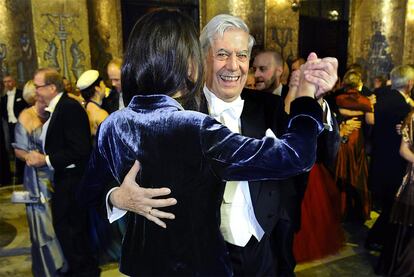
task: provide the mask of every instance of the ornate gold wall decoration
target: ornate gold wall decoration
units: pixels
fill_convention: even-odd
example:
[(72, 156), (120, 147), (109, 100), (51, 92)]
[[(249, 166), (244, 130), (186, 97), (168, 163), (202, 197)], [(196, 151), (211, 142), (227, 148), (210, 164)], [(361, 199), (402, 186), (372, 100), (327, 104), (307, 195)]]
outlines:
[(38, 61), (39, 67), (51, 66), (57, 68), (61, 74), (70, 80), (75, 81), (83, 71), (90, 68), (90, 54), (88, 24), (88, 18), (86, 0), (64, 0), (54, 1), (32, 0), (32, 10), (34, 26), (34, 32), (38, 55)]
[[(22, 86), (27, 80), (32, 78), (33, 73), (36, 67), (36, 53), (33, 38), (33, 31), (30, 1), (20, 0), (0, 0), (0, 80), (6, 74), (11, 74), (18, 82), (19, 86)], [(1, 88), (0, 95), (2, 92)]]
[(358, 62), (367, 70), (367, 82), (369, 86), (375, 76), (379, 75), (388, 74), (393, 67), (409, 61), (403, 61), (407, 47), (403, 42), (413, 36), (404, 34), (405, 29), (407, 0), (396, 0), (392, 1), (386, 0), (353, 0), (351, 4), (350, 13), (350, 27), (348, 49), (348, 64)]
[(292, 11), (292, 1), (288, 0), (266, 0), (265, 17), (265, 48), (277, 51), (283, 56), (284, 60), (288, 60), (297, 57), (298, 45), (299, 14), (299, 12)]
[(414, 0), (408, 0), (407, 3), (407, 10), (405, 24), (404, 50), (403, 61), (404, 64), (414, 64)]
[(90, 35), (91, 61), (92, 67), (105, 76), (106, 72), (106, 66), (113, 57), (122, 57), (123, 50), (122, 43), (121, 5), (120, 4), (120, 0), (88, 0), (89, 29)]

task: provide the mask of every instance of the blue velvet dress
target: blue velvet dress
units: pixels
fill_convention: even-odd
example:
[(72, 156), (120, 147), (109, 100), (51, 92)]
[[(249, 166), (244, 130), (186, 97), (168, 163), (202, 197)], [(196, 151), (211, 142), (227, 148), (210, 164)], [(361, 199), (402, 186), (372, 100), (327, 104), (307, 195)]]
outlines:
[[(35, 277), (39, 277), (56, 276), (56, 271), (62, 267), (64, 262), (64, 257), (53, 227), (51, 210), (50, 206), (53, 172), (46, 166), (39, 168), (25, 166), (24, 173), (24, 179), (23, 183), (25, 190), (29, 191), (30, 195), (39, 199), (37, 203), (26, 204), (26, 210), (31, 242), (32, 272)], [(21, 124), (17, 123), (15, 129), (15, 142), (12, 147), (26, 151), (36, 150), (42, 152), (41, 128), (37, 128), (29, 134)]]
[(284, 178), (307, 171), (311, 168), (315, 160), (317, 135), (322, 131), (322, 112), (316, 101), (308, 97), (299, 98), (292, 103), (292, 116), (287, 133), (281, 139), (267, 138), (260, 140), (247, 138), (234, 133), (207, 115), (196, 112), (186, 111), (173, 99), (164, 95), (152, 95), (148, 96), (135, 96), (127, 108), (112, 114), (103, 122), (97, 135), (96, 147), (92, 155), (86, 176), (83, 196), (92, 204), (101, 200), (107, 191), (103, 192), (105, 185), (114, 177), (120, 184), (135, 160), (140, 160), (141, 168), (137, 181), (142, 187), (169, 187), (172, 191), (171, 196), (177, 199), (177, 205), (164, 209), (175, 214), (175, 220), (169, 221), (166, 230), (134, 213), (128, 213), (126, 233), (123, 240), (120, 271), (131, 276), (181, 276), (185, 275), (214, 276), (232, 276), (232, 270), (225, 244), (219, 229), (220, 221), (220, 206), (224, 190), (221, 180), (260, 180)]

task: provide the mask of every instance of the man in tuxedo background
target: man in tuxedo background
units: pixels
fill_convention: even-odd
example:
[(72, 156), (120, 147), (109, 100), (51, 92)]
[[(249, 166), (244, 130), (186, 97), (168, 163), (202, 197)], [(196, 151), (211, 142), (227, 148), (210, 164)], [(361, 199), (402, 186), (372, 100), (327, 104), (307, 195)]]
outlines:
[[(22, 90), (16, 88), (16, 83), (14, 78), (10, 75), (6, 75), (3, 79), (3, 83), (6, 94), (1, 98), (2, 112), (2, 116), (3, 120), (7, 123), (7, 131), (6, 138), (8, 138), (7, 147), (10, 153), (11, 143), (15, 142), (15, 137), (14, 132), (15, 126), (18, 120), (19, 115), (28, 105), (24, 99), (23, 96)], [(22, 183), (23, 179), (24, 167), (24, 162), (20, 161), (19, 159), (15, 159), (15, 178), (16, 183)]]
[(281, 77), (283, 72), (284, 62), (282, 56), (278, 52), (269, 50), (265, 50), (259, 52), (254, 58), (253, 65), (253, 69), (255, 73), (255, 81), (256, 89), (265, 92), (280, 96), (284, 99), (288, 93), (289, 87), (281, 83)]
[[(242, 91), (246, 81), (249, 67), (249, 60), (254, 41), (247, 26), (240, 18), (229, 15), (218, 15), (211, 20), (202, 31), (200, 38), (206, 64), (206, 80), (201, 101), (201, 111), (209, 114), (224, 124), (234, 132), (239, 132), (247, 136), (261, 138), (267, 134), (273, 136), (278, 127), (276, 112), (282, 104), (280, 99), (271, 94), (260, 93), (247, 90)], [(281, 197), (279, 190), (281, 185), (276, 181), (264, 182), (227, 182), (221, 209), (221, 230), (226, 241), (231, 256), (233, 269), (236, 276), (272, 276), (277, 275), (276, 266), (270, 246), (270, 234), (278, 219)], [(173, 215), (159, 211), (158, 207), (170, 205), (176, 203), (175, 199), (166, 199), (162, 202), (154, 203), (149, 201), (161, 201), (161, 199), (150, 199), (147, 189), (138, 187), (133, 176), (138, 168), (133, 168), (134, 172), (126, 177), (122, 186), (111, 191), (109, 197), (115, 208), (108, 213), (109, 218), (116, 218), (127, 210), (138, 213), (164, 227), (165, 223), (159, 218), (173, 218)], [(336, 72), (333, 65), (328, 71)], [(126, 210), (121, 213), (117, 208)]]
[(91, 241), (88, 234), (88, 222), (87, 211), (81, 209), (75, 199), (75, 195), (89, 158), (91, 147), (89, 123), (87, 115), (82, 106), (75, 100), (69, 97), (64, 92), (64, 85), (61, 75), (54, 69), (47, 68), (38, 70), (35, 74), (34, 81), (37, 96), (45, 101), (48, 106), (45, 110), (51, 113), (49, 118), (43, 126), (42, 137), (44, 145), (45, 155), (35, 151), (31, 151), (25, 160), (29, 166), (40, 167), (45, 165), (54, 170), (54, 192), (52, 196), (52, 214), (54, 227), (68, 265), (68, 272), (62, 272), (62, 275), (72, 276), (99, 276), (99, 270), (97, 260), (90, 247)]
[(107, 68), (107, 72), (110, 82), (111, 80), (112, 88), (108, 96), (104, 98), (102, 104), (102, 108), (106, 110), (109, 114), (125, 107), (123, 100), (122, 94), (121, 81), (121, 72), (122, 60), (119, 58), (114, 58), (108, 63)]

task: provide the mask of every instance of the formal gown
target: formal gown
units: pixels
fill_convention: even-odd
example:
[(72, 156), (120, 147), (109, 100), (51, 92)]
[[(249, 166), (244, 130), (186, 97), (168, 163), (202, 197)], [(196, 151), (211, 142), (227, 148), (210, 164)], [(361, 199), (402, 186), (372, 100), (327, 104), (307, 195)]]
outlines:
[(344, 233), (341, 226), (340, 219), (340, 196), (334, 180), (331, 174), (322, 163), (316, 163), (310, 172), (307, 187), (302, 204), (302, 208), (301, 227), (299, 232), (295, 235), (294, 244), (294, 255), (297, 262), (305, 262), (322, 258), (325, 256), (337, 253), (340, 249), (344, 241)]
[[(414, 193), (414, 163), (408, 163), (406, 173), (396, 195), (391, 212), (390, 219), (390, 226), (386, 241), (380, 257), (377, 269), (378, 274), (390, 276), (414, 276)], [(412, 150), (414, 146), (413, 134), (414, 128), (414, 114), (410, 112), (408, 123), (401, 133), (404, 141), (410, 144)]]
[[(37, 168), (25, 166), (24, 175), (24, 188), (29, 192), (31, 196), (38, 198), (38, 202), (34, 203), (26, 204), (26, 210), (31, 242), (32, 270), (33, 275), (37, 277), (55, 276), (58, 269), (62, 267), (64, 263), (64, 259), (60, 245), (56, 237), (52, 223), (52, 217), (50, 205), (51, 193), (53, 189), (52, 180), (52, 173), (47, 166)], [(15, 142), (13, 145), (14, 148), (26, 151), (36, 150), (42, 152), (41, 128), (35, 129), (29, 134), (21, 124), (17, 123), (15, 130)]]
[(345, 239), (343, 230), (341, 224), (340, 201), (340, 194), (335, 182), (332, 171), (327, 170), (334, 164), (338, 152), (339, 138), (338, 126), (334, 117), (331, 122), (332, 126), (332, 131), (325, 130), (318, 138), (317, 160), (310, 172), (307, 186), (302, 203), (301, 210), (301, 226), (299, 232), (295, 235), (293, 251), (297, 262), (305, 262), (322, 258), (325, 256), (337, 253), (342, 246)]
[[(342, 216), (345, 220), (356, 221), (364, 221), (370, 218), (371, 198), (368, 188), (367, 182), (368, 178), (368, 162), (365, 147), (364, 135), (362, 129), (357, 129), (352, 131), (347, 137), (340, 145), (338, 155), (336, 169), (336, 181), (340, 188), (341, 192), (341, 210)], [(358, 91), (354, 89), (348, 89), (345, 93), (336, 97), (336, 103), (339, 108), (343, 108), (366, 112), (372, 111), (370, 101)], [(364, 122), (364, 115), (357, 117), (362, 122)], [(353, 117), (343, 116), (344, 121)]]

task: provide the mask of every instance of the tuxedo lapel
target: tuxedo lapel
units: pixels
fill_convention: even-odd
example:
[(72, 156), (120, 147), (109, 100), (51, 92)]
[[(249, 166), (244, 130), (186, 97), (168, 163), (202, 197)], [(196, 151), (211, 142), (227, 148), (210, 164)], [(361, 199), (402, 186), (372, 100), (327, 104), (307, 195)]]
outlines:
[(50, 121), (48, 125), (47, 132), (46, 131), (45, 146), (49, 138), (51, 138), (51, 134), (53, 134), (54, 128), (56, 125), (56, 121), (59, 115), (60, 109), (60, 108), (62, 101), (66, 101), (65, 100), (66, 95), (64, 93), (61, 98), (59, 100), (52, 114), (51, 115)]
[[(264, 136), (265, 131), (260, 129), (260, 125), (257, 124), (264, 121), (260, 119), (261, 115), (256, 109), (256, 114), (254, 109), (255, 103), (249, 99), (250, 100), (245, 100), (243, 110), (241, 116), (241, 134), (248, 137), (256, 138), (260, 138)], [(249, 182), (250, 195), (252, 203), (256, 203), (256, 201), (260, 193), (262, 186), (261, 186), (255, 182)]]
[(203, 92), (200, 98), (200, 110), (198, 110), (202, 113), (210, 115), (209, 114), (208, 105), (206, 97), (205, 96)]

